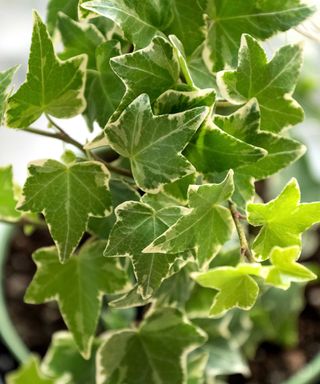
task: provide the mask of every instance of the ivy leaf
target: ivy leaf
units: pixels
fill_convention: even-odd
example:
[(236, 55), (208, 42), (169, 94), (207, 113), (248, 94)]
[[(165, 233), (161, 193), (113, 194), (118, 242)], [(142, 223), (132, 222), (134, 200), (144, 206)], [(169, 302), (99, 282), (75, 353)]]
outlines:
[(188, 375), (187, 384), (204, 384), (205, 376), (205, 370), (208, 360), (208, 354), (205, 352), (200, 352), (202, 353), (198, 353), (192, 354), (188, 360)]
[(192, 0), (173, 0), (171, 3), (171, 7), (173, 15), (170, 25), (163, 31), (168, 35), (172, 34), (177, 36), (182, 43), (185, 49), (186, 55), (190, 56), (205, 39), (205, 24), (203, 8), (207, 0), (194, 1)]
[(250, 176), (256, 179), (263, 179), (276, 173), (280, 170), (286, 167), (303, 155), (305, 151), (305, 147), (298, 142), (270, 132), (264, 132), (260, 131), (260, 110), (259, 105), (254, 98), (244, 106), (229, 116), (223, 116), (215, 115), (214, 123), (225, 132), (249, 144), (266, 150), (268, 155), (250, 164), (241, 166), (237, 170), (238, 173)]
[(304, 283), (313, 280), (317, 278), (317, 276), (307, 268), (297, 262), (300, 255), (301, 251), (299, 246), (292, 246), (294, 247), (282, 248), (276, 247), (271, 251), (270, 260), (273, 266), (267, 267), (267, 274), (265, 279), (266, 283), (270, 284), (274, 286), (285, 290), (289, 288), (292, 282)]
[[(194, 170), (190, 163), (181, 155), (181, 152), (196, 131), (200, 127), (208, 112), (206, 107), (195, 108), (178, 114), (168, 115), (154, 116), (151, 107), (148, 95), (143, 94), (130, 104), (117, 121), (107, 125), (105, 132), (111, 146), (121, 155), (130, 159), (133, 175), (137, 184), (142, 190), (147, 191), (156, 192), (162, 185), (176, 180), (194, 172)], [(165, 149), (166, 157), (162, 156)]]
[[(122, 384), (130, 384), (141, 382), (141, 378), (145, 378), (145, 381), (151, 384), (163, 384), (167, 383), (178, 384), (186, 382), (186, 364), (187, 354), (205, 342), (206, 338), (205, 334), (198, 328), (193, 325), (177, 310), (173, 308), (165, 308), (160, 311), (153, 312), (150, 316), (146, 318), (137, 330), (125, 330), (118, 332), (109, 334), (105, 342), (99, 352), (97, 360), (98, 364), (98, 379), (97, 384), (115, 383)], [(117, 354), (113, 353), (117, 349)]]
[(62, 12), (74, 20), (78, 20), (78, 4), (79, 0), (50, 0), (48, 4), (47, 11), (47, 22), (48, 30), (51, 35), (54, 33), (56, 26), (58, 18), (58, 12)]
[(111, 40), (98, 46), (95, 53), (96, 67), (96, 71), (88, 73), (86, 90), (87, 108), (84, 113), (91, 127), (95, 119), (101, 127), (105, 127), (106, 123), (115, 111), (120, 103), (125, 92), (125, 88), (122, 82), (111, 68), (110, 63), (111, 58), (120, 54), (120, 47), (119, 42), (115, 40)]
[(6, 107), (8, 97), (7, 93), (9, 87), (16, 72), (18, 68), (17, 66), (4, 71), (0, 72), (0, 125), (2, 125), (3, 118)]
[(30, 211), (36, 213), (42, 212), (44, 215), (54, 241), (58, 249), (59, 258), (62, 262), (66, 261), (73, 252), (78, 244), (86, 228), (89, 216), (103, 217), (111, 213), (111, 197), (108, 187), (109, 173), (105, 166), (97, 162), (87, 162), (64, 165), (54, 160), (49, 160), (39, 163), (34, 163), (29, 166), (29, 175), (23, 190), (23, 199), (17, 209), (24, 211)]
[(63, 44), (65, 49), (61, 55), (60, 53), (60, 58), (67, 59), (83, 54), (88, 54), (88, 68), (95, 68), (96, 61), (95, 56), (96, 48), (105, 41), (105, 38), (95, 25), (91, 24), (85, 24), (77, 22), (61, 12), (58, 13), (58, 26), (61, 36)]
[(111, 58), (111, 66), (114, 71), (122, 80), (126, 87), (126, 94), (113, 120), (137, 97), (143, 93), (147, 93), (152, 102), (165, 91), (175, 86), (179, 78), (179, 64), (171, 44), (161, 37), (157, 37), (152, 40), (149, 46), (143, 49), (117, 57)]
[(292, 97), (302, 64), (302, 45), (288, 45), (283, 47), (277, 52), (270, 62), (267, 61), (267, 57), (263, 49), (254, 38), (246, 34), (241, 37), (241, 46), (239, 52), (238, 67), (236, 71), (223, 71), (218, 73), (217, 78), (218, 83), (222, 96), (233, 103), (242, 104), (252, 98), (256, 98), (259, 102), (261, 113), (261, 130), (265, 131), (278, 132), (285, 127), (296, 124), (302, 121), (304, 116), (302, 108)]
[(219, 317), (226, 313), (229, 310), (233, 308), (240, 308), (246, 310), (250, 310), (256, 301), (259, 293), (259, 286), (250, 275), (255, 275), (259, 276), (262, 268), (260, 264), (240, 264), (236, 267), (223, 267), (217, 268), (201, 273), (193, 273), (192, 276), (196, 282), (202, 286), (202, 287), (214, 289), (219, 291), (215, 296), (210, 311), (210, 316)]
[(128, 40), (135, 44), (136, 48), (143, 48), (148, 45), (155, 35), (163, 34), (159, 31), (167, 25), (171, 18), (171, 0), (162, 0), (161, 7), (157, 0), (151, 0), (143, 2), (139, 0), (99, 0), (86, 2), (81, 5), (82, 8), (89, 10), (106, 17), (110, 19), (120, 26)]
[(90, 357), (91, 349), (102, 303), (103, 293), (114, 293), (124, 288), (128, 278), (125, 273), (120, 267), (116, 260), (103, 258), (103, 253), (106, 243), (101, 241), (87, 244), (64, 264), (59, 263), (55, 247), (40, 249), (34, 253), (33, 259), (37, 266), (37, 271), (25, 294), (25, 302), (32, 304), (38, 304), (54, 300), (58, 301), (59, 307), (64, 320), (72, 334), (75, 342), (83, 357), (87, 359)]
[(171, 183), (164, 185), (163, 190), (164, 194), (176, 200), (183, 205), (186, 205), (188, 201), (188, 191), (189, 187), (191, 184), (195, 184), (196, 179), (196, 175), (195, 174), (191, 174), (184, 177), (172, 183)]
[[(49, 377), (46, 377), (40, 370), (38, 357), (32, 355), (25, 364), (20, 367), (18, 371), (11, 373), (6, 376), (6, 384), (28, 384), (30, 383), (35, 384), (58, 384), (58, 381)], [(59, 380), (59, 383), (62, 384), (67, 382)]]
[(1, 184), (0, 193), (0, 220), (6, 220), (14, 222), (20, 218), (21, 214), (15, 209), (17, 202), (15, 194), (15, 190), (13, 182), (13, 177), (12, 166), (7, 166), (9, 167), (0, 168), (0, 186)]
[(233, 227), (233, 221), (229, 210), (221, 205), (232, 196), (234, 190), (233, 179), (233, 173), (231, 170), (224, 181), (219, 184), (194, 185), (190, 186), (188, 196), (190, 209), (189, 213), (183, 216), (163, 234), (154, 240), (152, 244), (145, 248), (143, 252), (147, 252), (177, 253), (192, 249), (196, 250), (198, 259), (201, 264), (211, 259), (219, 250), (221, 246), (230, 238)]
[(76, 345), (71, 334), (64, 331), (54, 333), (51, 344), (45, 356), (41, 366), (43, 372), (49, 376), (54, 377), (69, 377), (68, 384), (90, 384), (95, 382), (95, 375), (96, 371), (95, 364), (95, 358), (96, 352), (99, 346), (100, 342), (94, 341), (93, 346), (92, 355), (90, 359), (86, 360), (80, 355)]
[(214, 64), (214, 71), (223, 69), (228, 66), (235, 66), (237, 49), (240, 43), (240, 38), (243, 33), (247, 33), (256, 38), (264, 40), (281, 31), (285, 31), (296, 26), (302, 22), (314, 12), (314, 8), (302, 3), (300, 0), (267, 0), (262, 2), (254, 0), (248, 0), (245, 2), (235, 2), (228, 0), (209, 0), (208, 12), (212, 20), (212, 24), (208, 32), (207, 43), (211, 53), (210, 57)]
[(312, 226), (320, 221), (320, 202), (310, 203), (304, 203), (300, 204), (300, 191), (296, 179), (292, 179), (286, 186), (278, 197), (266, 204), (248, 204), (247, 210), (248, 214), (248, 221), (251, 225), (258, 226), (262, 226), (260, 231), (253, 244), (253, 248), (257, 256), (263, 260), (269, 257), (273, 247), (278, 246), (283, 248), (295, 245), (301, 246), (301, 237), (302, 233)]
[(55, 55), (52, 42), (50, 38), (45, 25), (38, 14), (34, 11), (34, 24), (30, 54), (29, 59), (29, 67), (26, 81), (15, 94), (10, 97), (8, 101), (8, 107), (6, 115), (6, 122), (7, 126), (15, 128), (23, 128), (27, 127), (39, 118), (43, 112), (59, 118), (67, 118), (72, 117), (82, 112), (85, 108), (86, 103), (84, 97), (85, 73), (87, 59), (85, 55), (80, 56), (64, 61), (60, 61)]
[(129, 201), (118, 206), (115, 211), (117, 219), (112, 231), (105, 251), (105, 255), (111, 257), (122, 257), (127, 256), (131, 257), (140, 292), (143, 298), (149, 298), (168, 274), (170, 266), (173, 262), (176, 256), (159, 254), (156, 253), (148, 254), (141, 253), (143, 249), (158, 236), (164, 232), (183, 214), (183, 210), (179, 207), (163, 208), (157, 211), (145, 203)]

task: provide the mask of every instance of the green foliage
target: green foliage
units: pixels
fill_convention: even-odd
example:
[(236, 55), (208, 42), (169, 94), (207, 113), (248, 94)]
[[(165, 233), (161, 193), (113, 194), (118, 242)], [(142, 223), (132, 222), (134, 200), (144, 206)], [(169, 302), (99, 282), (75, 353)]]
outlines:
[[(284, 45), (269, 62), (260, 42), (279, 32), (295, 27), (312, 14), (314, 9), (297, 0), (234, 1), (228, 0), (95, 0), (49, 0), (46, 25), (35, 12), (28, 72), (24, 83), (11, 95), (10, 86), (16, 67), (0, 72), (0, 118), (7, 126), (57, 139), (75, 147), (74, 153), (67, 149), (62, 158), (64, 163), (49, 159), (32, 163), (22, 192), (13, 182), (11, 167), (0, 168), (0, 221), (46, 226), (56, 246), (38, 250), (33, 255), (37, 270), (25, 296), (26, 302), (36, 304), (56, 300), (69, 332), (55, 334), (43, 362), (33, 358), (7, 379), (8, 384), (114, 384), (206, 384), (233, 373), (250, 374), (245, 353), (252, 355), (260, 342), (266, 339), (288, 345), (296, 341), (296, 317), (300, 311), (303, 285), (317, 277), (298, 260), (302, 251), (301, 235), (320, 220), (320, 202), (301, 203), (299, 187), (295, 180), (290, 181), (279, 196), (267, 203), (262, 203), (255, 190), (255, 182), (272, 176), (298, 160), (306, 148), (283, 130), (303, 121), (303, 110), (293, 97), (302, 64), (301, 45)], [(77, 130), (70, 135), (54, 118), (69, 118), (82, 114), (90, 132), (95, 129), (96, 139), (84, 145), (77, 140)], [(47, 131), (32, 126), (43, 115), (49, 122)], [(284, 305), (295, 322), (291, 324), (283, 314)]]

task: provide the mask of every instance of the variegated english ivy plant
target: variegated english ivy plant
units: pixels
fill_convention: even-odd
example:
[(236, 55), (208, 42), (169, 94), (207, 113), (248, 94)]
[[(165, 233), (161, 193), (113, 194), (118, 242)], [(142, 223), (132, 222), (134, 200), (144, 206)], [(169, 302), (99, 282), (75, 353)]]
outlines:
[[(192, 384), (211, 383), (216, 376), (237, 372), (249, 374), (239, 350), (241, 346), (235, 325), (270, 289), (289, 290), (291, 283), (305, 283), (317, 277), (299, 261), (302, 234), (320, 220), (320, 202), (301, 203), (299, 186), (293, 178), (273, 201), (263, 203), (255, 192), (255, 182), (266, 179), (299, 159), (305, 153), (305, 146), (289, 137), (288, 128), (303, 121), (304, 112), (293, 96), (302, 64), (302, 44), (284, 45), (269, 60), (261, 43), (275, 34), (294, 28), (311, 16), (315, 9), (299, 0), (93, 0), (49, 0), (46, 24), (35, 11), (28, 71), (25, 82), (15, 91), (10, 85), (17, 67), (0, 72), (0, 118), (6, 127), (58, 139), (69, 145), (60, 162), (49, 158), (29, 164), (29, 175), (23, 188), (15, 188), (11, 167), (1, 168), (0, 217), (2, 221), (47, 227), (55, 245), (37, 250), (32, 257), (38, 268), (25, 294), (25, 301), (33, 305), (56, 300), (68, 331), (56, 333), (44, 359), (33, 356), (16, 372), (7, 377), (7, 384)], [(77, 130), (68, 131), (66, 119), (82, 114), (89, 131), (96, 131), (96, 139), (83, 143), (77, 137)], [(37, 120), (43, 115), (48, 119), (48, 129), (37, 129)]]

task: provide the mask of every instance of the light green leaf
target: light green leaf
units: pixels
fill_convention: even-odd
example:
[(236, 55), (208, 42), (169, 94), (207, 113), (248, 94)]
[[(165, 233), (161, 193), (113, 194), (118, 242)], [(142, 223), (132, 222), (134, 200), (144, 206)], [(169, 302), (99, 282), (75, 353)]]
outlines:
[(51, 344), (42, 362), (41, 367), (42, 371), (49, 376), (54, 377), (69, 377), (68, 384), (91, 384), (95, 383), (95, 376), (96, 372), (95, 363), (95, 355), (100, 343), (100, 342), (94, 340), (91, 359), (86, 360), (80, 355), (76, 345), (71, 334), (64, 331), (53, 334), (53, 336)]
[[(198, 328), (193, 325), (177, 310), (173, 308), (165, 308), (161, 310), (154, 312), (144, 320), (138, 330), (125, 330), (110, 334), (103, 345), (98, 354), (98, 376), (97, 384), (129, 384), (138, 383), (142, 380), (150, 384), (175, 384), (186, 383), (186, 364), (187, 354), (205, 342), (206, 338), (205, 334)], [(116, 355), (113, 351), (117, 351)]]
[(210, 315), (214, 317), (220, 317), (229, 310), (233, 308), (240, 308), (246, 310), (250, 310), (256, 301), (259, 293), (259, 286), (250, 275), (255, 275), (259, 276), (262, 268), (260, 264), (240, 264), (236, 267), (220, 267), (201, 273), (193, 273), (192, 276), (198, 284), (206, 288), (214, 289), (219, 291), (215, 296), (210, 311)]
[(62, 12), (74, 20), (78, 20), (78, 4), (79, 0), (50, 0), (48, 4), (47, 11), (47, 22), (48, 30), (51, 35), (54, 33), (56, 26), (59, 12)]
[(175, 86), (179, 78), (179, 64), (171, 44), (163, 38), (159, 37), (153, 39), (149, 46), (143, 49), (111, 59), (111, 66), (114, 71), (122, 80), (126, 87), (126, 94), (113, 120), (137, 97), (143, 93), (147, 93), (152, 102), (165, 91)]
[[(136, 189), (132, 187), (124, 181), (120, 179), (112, 178), (109, 183), (112, 201), (112, 205), (114, 209), (119, 205), (127, 201), (136, 201), (140, 200), (140, 196)], [(88, 228), (89, 230), (102, 239), (107, 239), (116, 221), (116, 217), (113, 211), (112, 215), (102, 218), (92, 217), (89, 219)]]
[(254, 98), (243, 107), (238, 110), (234, 113), (228, 116), (222, 116), (216, 115), (214, 121), (217, 126), (224, 131), (240, 140), (252, 145), (266, 150), (268, 155), (250, 164), (241, 166), (237, 169), (237, 173), (250, 176), (256, 179), (264, 179), (276, 173), (301, 157), (305, 151), (305, 147), (296, 141), (270, 132), (264, 132), (260, 131), (260, 112), (259, 105)]
[(54, 241), (58, 249), (59, 258), (63, 262), (68, 259), (75, 249), (86, 229), (89, 216), (102, 217), (106, 216), (111, 213), (111, 195), (108, 188), (109, 173), (105, 166), (97, 162), (87, 162), (64, 165), (54, 160), (48, 160), (43, 162), (34, 163), (29, 166), (29, 175), (23, 190), (23, 201), (20, 202), (18, 209), (24, 211), (30, 211), (36, 213), (43, 213)]
[(302, 64), (302, 45), (288, 45), (281, 48), (269, 62), (263, 49), (254, 38), (248, 35), (243, 35), (241, 39), (241, 46), (239, 52), (238, 67), (236, 71), (223, 71), (218, 73), (217, 80), (222, 96), (233, 103), (240, 104), (244, 103), (252, 98), (256, 98), (259, 102), (261, 113), (261, 131), (279, 132), (285, 127), (296, 124), (302, 121), (304, 116), (302, 108), (292, 97), (298, 78)]
[(0, 125), (2, 125), (4, 114), (6, 107), (8, 96), (8, 90), (14, 76), (18, 68), (17, 66), (4, 71), (0, 72)]
[(205, 352), (198, 353), (196, 351), (195, 354), (193, 354), (189, 357), (188, 362), (188, 373), (187, 378), (188, 376), (187, 384), (204, 384), (205, 377), (205, 374), (204, 374), (208, 359), (208, 354)]
[(154, 104), (153, 109), (156, 115), (169, 114), (177, 113), (187, 111), (185, 110), (203, 106), (211, 107), (214, 105), (216, 96), (214, 90), (209, 88), (210, 89), (204, 89), (193, 91), (185, 91), (169, 90), (165, 92), (157, 98)]
[[(130, 104), (117, 121), (108, 124), (105, 130), (106, 135), (112, 148), (121, 155), (130, 159), (133, 175), (138, 186), (145, 191), (155, 192), (159, 190), (162, 185), (176, 180), (194, 172), (194, 170), (190, 163), (181, 155), (181, 152), (206, 117), (208, 111), (206, 107), (195, 108), (178, 114), (168, 115), (154, 116), (151, 107), (149, 98), (145, 93)], [(166, 156), (163, 156), (164, 150), (166, 151)]]
[(7, 166), (9, 167), (0, 168), (0, 186), (1, 184), (0, 193), (0, 220), (6, 220), (14, 222), (20, 218), (21, 214), (15, 208), (17, 204), (17, 200), (15, 194), (15, 190), (13, 182), (13, 177), (12, 166)]
[(313, 280), (317, 278), (317, 276), (307, 268), (296, 262), (299, 258), (301, 250), (299, 246), (292, 246), (294, 247), (282, 248), (277, 247), (272, 250), (270, 257), (270, 260), (272, 264), (272, 267), (267, 267), (267, 274), (265, 279), (266, 283), (270, 284), (277, 287), (285, 290), (289, 288), (292, 282), (303, 283)]
[(173, 0), (171, 3), (171, 7), (173, 15), (169, 27), (164, 30), (167, 35), (173, 34), (177, 36), (182, 43), (185, 49), (186, 55), (190, 56), (205, 39), (205, 21), (203, 9), (205, 4), (207, 3), (207, 0), (201, 0), (197, 1), (191, 0)]
[(77, 22), (70, 18), (62, 12), (59, 12), (58, 17), (58, 26), (62, 40), (65, 49), (59, 56), (64, 59), (68, 59), (78, 55), (84, 54), (88, 54), (88, 68), (95, 68), (96, 61), (95, 56), (96, 48), (105, 41), (105, 38), (95, 25), (91, 24), (86, 24)]
[(248, 222), (252, 225), (262, 227), (258, 235), (254, 241), (253, 246), (256, 256), (264, 260), (269, 257), (273, 247), (278, 246), (283, 248), (295, 245), (301, 246), (301, 237), (302, 233), (312, 226), (320, 221), (320, 202), (310, 203), (304, 203), (300, 204), (300, 191), (296, 179), (292, 179), (286, 186), (278, 197), (266, 204), (249, 204), (247, 208), (248, 214)]
[(37, 266), (37, 271), (25, 295), (25, 302), (32, 304), (38, 304), (54, 300), (58, 302), (61, 313), (65, 322), (73, 336), (76, 344), (81, 353), (87, 360), (90, 356), (91, 349), (102, 303), (103, 293), (114, 293), (124, 288), (128, 278), (116, 260), (103, 258), (103, 253), (106, 243), (101, 241), (88, 243), (75, 255), (64, 264), (59, 263), (56, 249), (52, 247), (38, 250), (34, 253), (33, 258)]
[(221, 205), (232, 196), (234, 190), (233, 179), (233, 172), (230, 171), (225, 180), (219, 184), (193, 185), (189, 187), (189, 213), (181, 217), (176, 223), (144, 249), (144, 252), (165, 252), (176, 253), (188, 250), (195, 249), (200, 265), (212, 259), (216, 254), (224, 243), (230, 238), (233, 227), (233, 221), (229, 210)]
[(215, 71), (223, 69), (226, 67), (235, 66), (237, 52), (240, 42), (241, 34), (246, 33), (251, 34), (253, 37), (264, 40), (281, 31), (285, 31), (298, 25), (314, 12), (314, 7), (310, 7), (299, 0), (267, 0), (263, 1), (251, 0), (242, 1), (220, 0), (209, 0), (208, 10), (212, 23), (208, 33), (207, 43), (210, 51)]
[(6, 125), (15, 128), (23, 128), (27, 127), (39, 118), (43, 112), (59, 118), (67, 118), (72, 117), (80, 113), (85, 109), (86, 103), (84, 97), (85, 73), (87, 61), (87, 57), (83, 55), (64, 61), (60, 61), (55, 55), (52, 42), (46, 28), (39, 15), (35, 11), (34, 16), (34, 27), (32, 37), (32, 42), (29, 59), (29, 65), (27, 79), (15, 94), (9, 98), (6, 116)]
[(170, 266), (177, 255), (166, 255), (154, 253), (150, 254), (141, 253), (143, 249), (158, 236), (167, 230), (183, 213), (182, 208), (178, 207), (163, 208), (157, 211), (147, 204), (129, 201), (117, 207), (116, 212), (117, 221), (110, 235), (107, 247), (105, 251), (105, 255), (111, 257), (121, 257), (126, 256), (131, 257), (135, 273), (139, 287), (139, 291), (144, 299), (150, 297), (168, 275)]
[[(16, 371), (6, 376), (6, 383), (9, 384), (58, 384), (58, 381), (44, 375), (40, 370), (39, 365), (39, 361), (38, 357), (31, 356), (29, 360)], [(61, 380), (59, 384), (64, 384)]]
[(119, 42), (115, 40), (111, 40), (98, 46), (95, 53), (96, 67), (96, 71), (88, 72), (86, 89), (85, 93), (87, 101), (87, 108), (84, 113), (91, 127), (95, 119), (101, 127), (105, 127), (106, 123), (115, 111), (120, 103), (125, 92), (125, 88), (122, 82), (112, 70), (110, 64), (110, 60), (111, 58), (120, 54), (120, 46)]
[(197, 49), (188, 60), (188, 67), (191, 74), (192, 79), (196, 86), (201, 89), (208, 88), (213, 88), (217, 90), (216, 77), (214, 73), (210, 71), (208, 67), (210, 67), (206, 63), (205, 59), (203, 57), (204, 46), (202, 43)]
[(163, 34), (159, 31), (166, 27), (172, 16), (171, 12), (171, 0), (161, 0), (161, 6), (158, 0), (149, 0), (141, 2), (140, 0), (98, 0), (83, 3), (81, 7), (106, 17), (110, 19), (120, 26), (128, 40), (135, 44), (136, 48), (143, 48), (150, 43), (154, 36)]

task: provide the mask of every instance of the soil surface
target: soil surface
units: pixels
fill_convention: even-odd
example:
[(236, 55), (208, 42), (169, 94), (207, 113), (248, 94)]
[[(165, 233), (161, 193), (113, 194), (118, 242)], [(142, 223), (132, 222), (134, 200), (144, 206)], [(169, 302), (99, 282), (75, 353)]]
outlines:
[[(65, 329), (65, 325), (61, 319), (57, 306), (54, 302), (42, 305), (28, 305), (23, 302), (24, 293), (34, 274), (36, 269), (31, 257), (32, 253), (37, 249), (46, 246), (52, 245), (52, 241), (47, 231), (36, 231), (29, 237), (25, 236), (21, 229), (17, 229), (10, 248), (10, 255), (7, 260), (5, 272), (6, 278), (5, 287), (9, 312), (11, 318), (23, 340), (30, 349), (41, 356), (45, 354), (53, 333), (58, 330)], [(306, 299), (306, 306), (299, 319), (299, 344), (291, 350), (285, 350), (279, 346), (264, 342), (259, 348), (253, 361), (250, 362), (252, 377), (247, 379), (238, 374), (229, 378), (229, 384), (279, 384), (303, 367), (308, 362), (320, 351), (320, 284), (307, 287), (305, 295)], [(17, 367), (17, 363), (5, 346), (0, 343), (0, 370), (1, 376)], [(320, 264), (320, 247), (311, 260)]]

